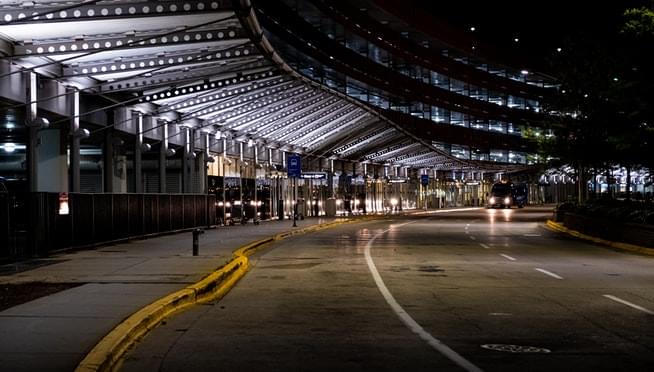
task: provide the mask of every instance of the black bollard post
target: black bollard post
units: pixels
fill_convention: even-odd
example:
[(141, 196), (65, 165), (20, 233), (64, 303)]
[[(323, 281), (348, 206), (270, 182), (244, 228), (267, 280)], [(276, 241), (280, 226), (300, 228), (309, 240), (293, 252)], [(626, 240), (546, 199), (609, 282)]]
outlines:
[(193, 256), (198, 256), (199, 252), (199, 235), (205, 233), (201, 229), (197, 228), (192, 231), (193, 240), (192, 253)]

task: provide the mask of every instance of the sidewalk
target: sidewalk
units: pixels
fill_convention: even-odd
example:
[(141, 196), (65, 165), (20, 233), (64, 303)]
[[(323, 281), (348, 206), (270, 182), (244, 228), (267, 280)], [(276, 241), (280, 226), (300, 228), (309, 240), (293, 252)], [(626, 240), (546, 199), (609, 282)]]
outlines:
[[(72, 371), (92, 347), (106, 334), (125, 318), (137, 310), (161, 297), (196, 282), (229, 260), (233, 251), (246, 243), (294, 229), (290, 220), (263, 222), (259, 225), (250, 224), (206, 230), (200, 237), (199, 256), (192, 256), (192, 234), (189, 232), (101, 247), (94, 250), (79, 251), (55, 256), (41, 261), (52, 261), (56, 263), (0, 277), (0, 283), (48, 282), (53, 283), (85, 283), (80, 286), (50, 295), (0, 312), (0, 371)], [(336, 218), (308, 218), (297, 222), (298, 228), (334, 221)]]

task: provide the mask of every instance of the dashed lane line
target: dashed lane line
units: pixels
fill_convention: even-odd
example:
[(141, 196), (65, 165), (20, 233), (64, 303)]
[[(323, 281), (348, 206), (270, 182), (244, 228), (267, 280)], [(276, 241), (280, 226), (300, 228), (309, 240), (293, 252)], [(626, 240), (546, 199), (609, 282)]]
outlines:
[(485, 248), (486, 249), (490, 249), (490, 246), (486, 244), (483, 243), (479, 243), (481, 247)]
[(474, 236), (469, 236), (471, 240), (476, 240), (476, 237)]
[(609, 299), (610, 299), (614, 301), (625, 305), (643, 312), (652, 315), (654, 315), (654, 311), (652, 311), (648, 309), (643, 307), (627, 301), (615, 296), (614, 296), (606, 294), (602, 296)]
[(516, 261), (517, 259), (511, 256), (505, 254), (501, 254), (499, 255), (511, 261)]
[[(405, 325), (433, 348), (465, 370), (469, 372), (483, 372), (480, 368), (473, 364), (441, 341), (434, 337), (421, 326), (403, 309), (390, 292), (386, 286), (377, 269), (371, 256), (371, 249), (372, 245), (376, 239), (392, 229), (390, 228), (376, 234), (366, 245), (364, 251), (366, 262), (376, 284), (384, 298), (391, 308)], [(408, 223), (397, 225), (393, 228), (398, 228)]]
[(554, 273), (544, 269), (539, 268), (535, 268), (535, 270), (547, 275), (554, 278), (561, 280), (564, 278)]

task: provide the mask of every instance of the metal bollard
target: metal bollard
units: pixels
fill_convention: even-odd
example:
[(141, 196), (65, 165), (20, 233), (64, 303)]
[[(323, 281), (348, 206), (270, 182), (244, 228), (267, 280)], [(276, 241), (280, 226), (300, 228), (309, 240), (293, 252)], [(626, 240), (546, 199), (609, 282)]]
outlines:
[(192, 253), (193, 256), (198, 256), (199, 252), (199, 235), (204, 233), (205, 232), (198, 228), (192, 231), (193, 240)]

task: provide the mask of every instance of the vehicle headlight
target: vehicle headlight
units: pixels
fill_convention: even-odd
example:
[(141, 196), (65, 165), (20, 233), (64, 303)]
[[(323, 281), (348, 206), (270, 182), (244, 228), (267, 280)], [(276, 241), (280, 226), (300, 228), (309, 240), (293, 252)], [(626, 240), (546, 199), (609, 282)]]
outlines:
[(495, 197), (491, 197), (490, 199), (490, 203), (493, 204), (497, 201), (496, 200)]
[(510, 204), (511, 202), (511, 198), (507, 197), (504, 199), (504, 203), (506, 204)]

